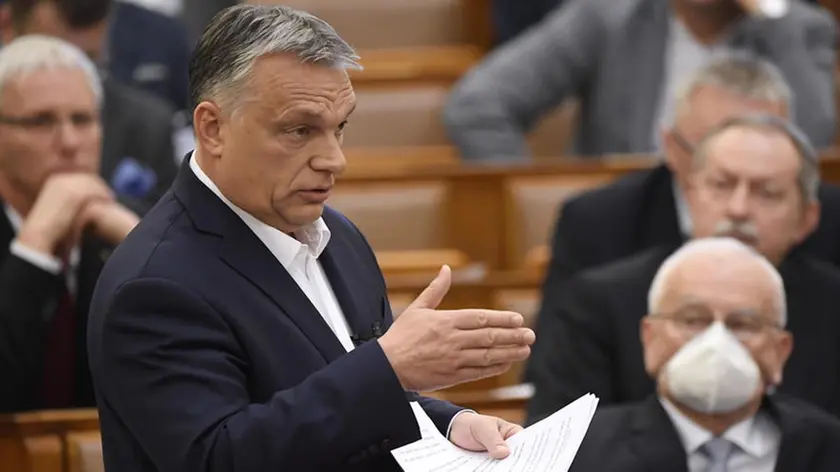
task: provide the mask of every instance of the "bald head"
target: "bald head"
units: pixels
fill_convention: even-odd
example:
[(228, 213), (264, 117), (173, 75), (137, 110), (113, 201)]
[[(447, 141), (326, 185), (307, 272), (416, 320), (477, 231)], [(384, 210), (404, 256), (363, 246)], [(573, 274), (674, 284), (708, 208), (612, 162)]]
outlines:
[(756, 311), (766, 314), (774, 324), (782, 326), (786, 325), (786, 309), (783, 282), (775, 268), (762, 256), (748, 246), (733, 238), (704, 238), (691, 241), (673, 254), (662, 264), (651, 286), (648, 299), (649, 311), (654, 314), (687, 303), (709, 303), (716, 299), (730, 299), (729, 304), (737, 305), (742, 303), (738, 299), (750, 299), (754, 302)]

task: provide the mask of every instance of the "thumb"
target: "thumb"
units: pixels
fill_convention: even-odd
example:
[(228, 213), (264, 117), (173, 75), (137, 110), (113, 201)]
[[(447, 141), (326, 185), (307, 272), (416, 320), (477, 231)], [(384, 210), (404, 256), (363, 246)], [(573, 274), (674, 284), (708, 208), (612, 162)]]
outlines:
[(424, 290), (411, 304), (409, 308), (419, 308), (436, 309), (450, 289), (451, 283), (451, 270), (448, 265), (443, 265), (440, 271), (433, 281)]
[(506, 457), (510, 454), (510, 449), (503, 438), (497, 422), (492, 423), (488, 422), (483, 425), (488, 427), (475, 428), (473, 431), (474, 439), (483, 446), (491, 457), (497, 459), (502, 459)]

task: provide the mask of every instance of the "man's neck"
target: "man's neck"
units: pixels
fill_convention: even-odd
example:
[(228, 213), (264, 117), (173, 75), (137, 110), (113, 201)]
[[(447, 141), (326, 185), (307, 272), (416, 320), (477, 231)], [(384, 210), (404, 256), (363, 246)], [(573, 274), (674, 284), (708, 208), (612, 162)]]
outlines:
[(733, 2), (722, 1), (715, 5), (694, 5), (685, 0), (672, 0), (671, 4), (674, 13), (677, 18), (695, 38), (700, 43), (710, 45), (719, 42), (730, 26), (744, 15), (743, 10)]

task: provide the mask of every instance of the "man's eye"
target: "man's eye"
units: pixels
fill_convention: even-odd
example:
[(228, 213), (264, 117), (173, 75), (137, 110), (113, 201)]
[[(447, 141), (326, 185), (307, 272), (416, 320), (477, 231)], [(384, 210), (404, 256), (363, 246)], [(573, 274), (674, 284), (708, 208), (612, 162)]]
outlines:
[(298, 127), (292, 129), (288, 131), (288, 134), (290, 134), (294, 137), (299, 138), (304, 138), (308, 136), (310, 132), (309, 128), (305, 127)]

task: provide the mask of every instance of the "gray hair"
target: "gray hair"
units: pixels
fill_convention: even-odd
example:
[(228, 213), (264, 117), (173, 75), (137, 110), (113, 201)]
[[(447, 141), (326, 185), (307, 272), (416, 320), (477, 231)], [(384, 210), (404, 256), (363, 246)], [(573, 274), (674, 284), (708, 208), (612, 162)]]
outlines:
[(328, 23), (310, 14), (284, 6), (273, 6), (240, 4), (223, 10), (213, 18), (204, 31), (195, 49), (189, 65), (190, 97), (193, 108), (203, 100), (227, 98), (232, 94), (241, 92), (242, 84), (246, 82), (255, 63), (262, 56), (278, 53), (291, 53), (296, 55), (300, 62), (344, 69), (362, 69), (358, 62), (359, 57), (348, 43), (344, 41)]
[(770, 62), (743, 51), (720, 54), (689, 78), (687, 82), (681, 87), (676, 98), (676, 104), (677, 116), (688, 112), (691, 97), (699, 88), (706, 87), (718, 88), (748, 99), (782, 103), (789, 110), (793, 111), (793, 94), (780, 69)]
[(785, 327), (787, 320), (786, 298), (783, 280), (776, 268), (764, 257), (751, 247), (734, 238), (726, 237), (712, 237), (696, 239), (689, 241), (667, 258), (659, 268), (653, 280), (648, 293), (648, 313), (658, 313), (667, 283), (671, 280), (673, 272), (687, 261), (696, 257), (705, 257), (711, 255), (723, 256), (725, 261), (730, 263), (740, 256), (741, 260), (747, 259), (760, 265), (770, 278), (774, 287), (775, 303), (780, 327)]
[(710, 144), (720, 135), (732, 128), (743, 127), (768, 130), (781, 133), (788, 137), (798, 152), (801, 162), (798, 178), (804, 201), (817, 201), (820, 181), (820, 174), (819, 157), (807, 136), (798, 128), (789, 121), (773, 115), (763, 114), (751, 114), (728, 119), (711, 130), (704, 136), (698, 144), (693, 157), (693, 165), (695, 169), (701, 168), (706, 160)]
[(26, 35), (15, 39), (0, 49), (0, 90), (4, 89), (9, 82), (37, 71), (46, 69), (69, 68), (81, 70), (88, 80), (88, 84), (98, 103), (101, 103), (103, 94), (101, 79), (97, 68), (87, 55), (74, 45), (54, 37), (39, 35)]

